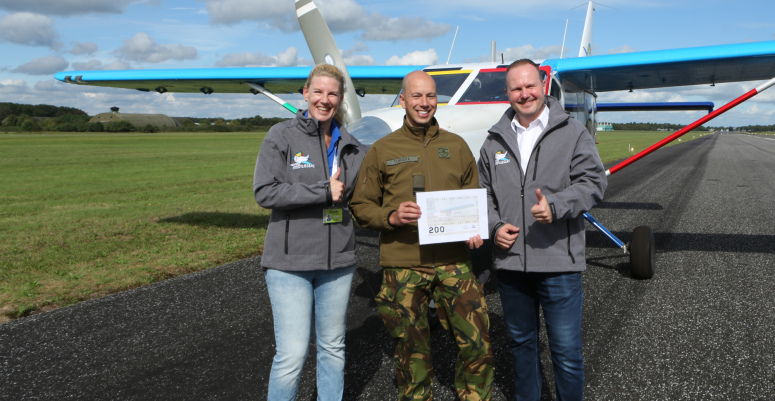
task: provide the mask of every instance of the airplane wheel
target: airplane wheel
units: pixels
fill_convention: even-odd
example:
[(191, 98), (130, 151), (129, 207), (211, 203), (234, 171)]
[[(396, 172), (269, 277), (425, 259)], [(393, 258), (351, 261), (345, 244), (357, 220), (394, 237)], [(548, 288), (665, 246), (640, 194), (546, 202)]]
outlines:
[(630, 260), (632, 276), (638, 279), (649, 279), (654, 276), (655, 268), (655, 241), (653, 231), (647, 226), (639, 226), (634, 229), (630, 250)]

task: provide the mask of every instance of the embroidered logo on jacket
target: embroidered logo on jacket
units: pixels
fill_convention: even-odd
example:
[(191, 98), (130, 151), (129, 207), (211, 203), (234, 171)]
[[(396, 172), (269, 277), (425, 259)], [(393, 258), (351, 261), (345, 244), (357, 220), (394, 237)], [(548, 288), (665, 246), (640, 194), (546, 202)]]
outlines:
[(511, 159), (507, 158), (508, 151), (507, 151), (500, 150), (496, 152), (494, 156), (495, 160), (495, 165), (499, 165), (509, 163)]
[(313, 168), (316, 166), (308, 160), (310, 156), (305, 154), (304, 156), (302, 152), (297, 152), (293, 157), (294, 162), (290, 165), (293, 170), (303, 168)]

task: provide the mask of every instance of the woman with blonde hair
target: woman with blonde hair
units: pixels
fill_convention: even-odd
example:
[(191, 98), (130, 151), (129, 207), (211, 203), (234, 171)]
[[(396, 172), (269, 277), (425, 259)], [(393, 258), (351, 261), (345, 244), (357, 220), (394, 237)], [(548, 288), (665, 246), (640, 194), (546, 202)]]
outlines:
[(265, 276), (273, 313), (276, 350), (270, 374), (268, 400), (295, 400), (303, 366), (307, 357), (310, 332), (314, 321), (317, 356), (317, 386), (318, 400), (342, 400), (344, 382), (346, 317), (353, 274), (356, 267), (354, 225), (348, 205), (365, 152), (361, 144), (349, 134), (336, 118), (345, 91), (343, 74), (336, 66), (321, 64), (313, 68), (303, 88), (303, 94), (309, 109), (298, 111), (294, 119), (277, 124), (270, 129), (262, 143), (256, 163), (253, 186), (255, 199), (260, 206), (271, 209), (261, 262)]

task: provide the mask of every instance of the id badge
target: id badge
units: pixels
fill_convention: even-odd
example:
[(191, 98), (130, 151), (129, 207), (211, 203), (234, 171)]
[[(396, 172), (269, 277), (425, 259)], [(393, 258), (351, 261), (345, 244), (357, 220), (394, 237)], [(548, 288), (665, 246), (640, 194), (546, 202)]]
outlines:
[(324, 209), (324, 213), (323, 220), (324, 224), (342, 223), (343, 219), (343, 210), (340, 208), (336, 208), (334, 209)]

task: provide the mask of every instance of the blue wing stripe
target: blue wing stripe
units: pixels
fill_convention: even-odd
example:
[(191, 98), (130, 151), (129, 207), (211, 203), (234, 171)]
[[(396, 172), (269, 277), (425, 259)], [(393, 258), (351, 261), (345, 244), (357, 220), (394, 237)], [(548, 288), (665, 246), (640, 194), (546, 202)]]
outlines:
[(775, 41), (688, 48), (595, 56), (567, 59), (547, 59), (543, 64), (551, 67), (561, 79), (569, 81), (582, 88), (591, 89), (598, 92), (633, 89), (638, 89), (759, 80), (769, 79), (775, 76)]

